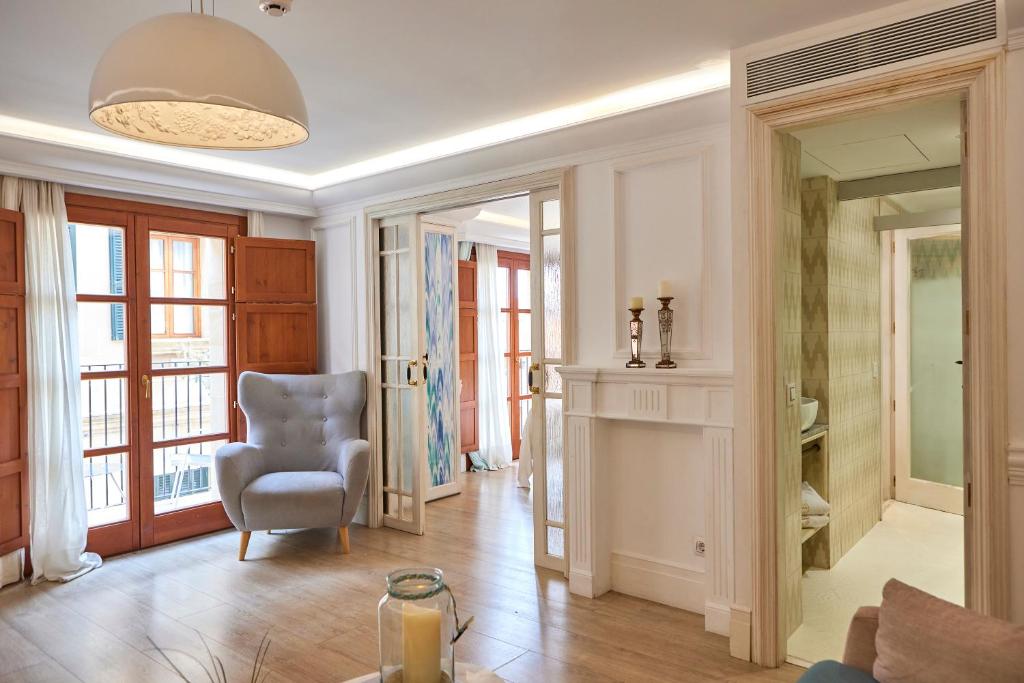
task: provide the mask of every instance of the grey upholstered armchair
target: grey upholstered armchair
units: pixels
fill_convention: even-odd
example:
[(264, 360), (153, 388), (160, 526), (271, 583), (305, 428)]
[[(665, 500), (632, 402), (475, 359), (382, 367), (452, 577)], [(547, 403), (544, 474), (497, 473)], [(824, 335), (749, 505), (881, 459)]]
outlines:
[(348, 526), (356, 512), (366, 485), (369, 466), (369, 443), (360, 438), (361, 419), (366, 399), (365, 376), (361, 371), (334, 375), (270, 375), (243, 371), (238, 381), (238, 401), (248, 420), (248, 443), (231, 443), (217, 450), (215, 464), (222, 501), (230, 520), (241, 533), (239, 560), (244, 560), (251, 532), (258, 530), (337, 527), (342, 552), (349, 553)]

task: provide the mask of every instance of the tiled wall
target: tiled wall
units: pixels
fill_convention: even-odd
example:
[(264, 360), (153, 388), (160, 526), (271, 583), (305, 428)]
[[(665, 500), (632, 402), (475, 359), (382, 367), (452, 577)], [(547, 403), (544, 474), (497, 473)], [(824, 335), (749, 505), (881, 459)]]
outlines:
[(881, 433), (880, 376), (879, 239), (873, 228), (873, 218), (884, 211), (878, 198), (838, 202), (835, 181), (822, 177), (802, 181), (803, 244), (801, 249), (804, 274), (802, 363), (804, 394), (818, 399), (823, 410), (818, 419), (829, 423), (829, 499), (833, 509), (828, 534), (832, 566), (880, 519)]
[(792, 383), (799, 389), (801, 385), (801, 251), (800, 141), (792, 136), (776, 133), (773, 142), (773, 191), (777, 209), (776, 219), (780, 234), (779, 269), (781, 273), (778, 351), (781, 381), (779, 401), (777, 456), (777, 493), (779, 501), (780, 524), (778, 536), (778, 563), (782, 636), (788, 638), (802, 622), (801, 596), (800, 501), (801, 464), (799, 399), (790, 403), (786, 386)]

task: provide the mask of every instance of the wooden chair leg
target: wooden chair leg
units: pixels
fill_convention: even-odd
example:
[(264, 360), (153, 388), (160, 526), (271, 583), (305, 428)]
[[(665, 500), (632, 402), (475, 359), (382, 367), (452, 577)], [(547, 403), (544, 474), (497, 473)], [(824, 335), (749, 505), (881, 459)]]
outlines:
[(250, 530), (241, 532), (239, 549), (238, 558), (239, 561), (244, 561), (251, 534)]
[(338, 535), (343, 555), (344, 554), (350, 554), (349, 532), (348, 527), (339, 527)]

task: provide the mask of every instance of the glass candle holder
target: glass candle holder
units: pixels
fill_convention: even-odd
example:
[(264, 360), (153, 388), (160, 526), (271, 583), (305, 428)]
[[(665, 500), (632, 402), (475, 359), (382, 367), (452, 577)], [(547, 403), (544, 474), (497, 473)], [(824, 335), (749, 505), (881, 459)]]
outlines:
[(661, 359), (656, 363), (656, 367), (661, 369), (676, 368), (677, 366), (676, 362), (672, 360), (670, 354), (674, 313), (669, 306), (674, 297), (657, 297), (663, 306), (657, 312), (658, 317), (661, 352)]
[(444, 581), (442, 570), (435, 568), (412, 568), (393, 571), (387, 578), (387, 591), (378, 604), (378, 618), (380, 661), (380, 678), (383, 683), (454, 683), (454, 644), (472, 622), (472, 618), (460, 625), (454, 596)]
[(626, 368), (642, 368), (646, 367), (646, 363), (640, 358), (643, 332), (643, 322), (640, 317), (644, 309), (642, 308), (629, 308), (633, 318), (629, 322), (629, 329), (631, 358), (626, 364)]

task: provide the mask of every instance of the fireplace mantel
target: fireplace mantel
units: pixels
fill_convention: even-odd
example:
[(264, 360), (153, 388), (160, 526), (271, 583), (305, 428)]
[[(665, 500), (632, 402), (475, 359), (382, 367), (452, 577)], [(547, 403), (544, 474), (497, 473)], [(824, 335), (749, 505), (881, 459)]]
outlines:
[(596, 420), (630, 421), (659, 425), (687, 426), (701, 431), (705, 476), (705, 536), (707, 544), (703, 604), (677, 605), (705, 613), (706, 629), (728, 635), (730, 626), (730, 608), (733, 596), (732, 547), (732, 481), (733, 379), (731, 371), (693, 368), (661, 369), (650, 367), (641, 369), (565, 366), (557, 368), (563, 380), (565, 473), (567, 503), (569, 583), (571, 593), (593, 598), (611, 589), (613, 553), (598, 513), (608, 501), (597, 500), (598, 464), (601, 460), (601, 445), (595, 438)]

